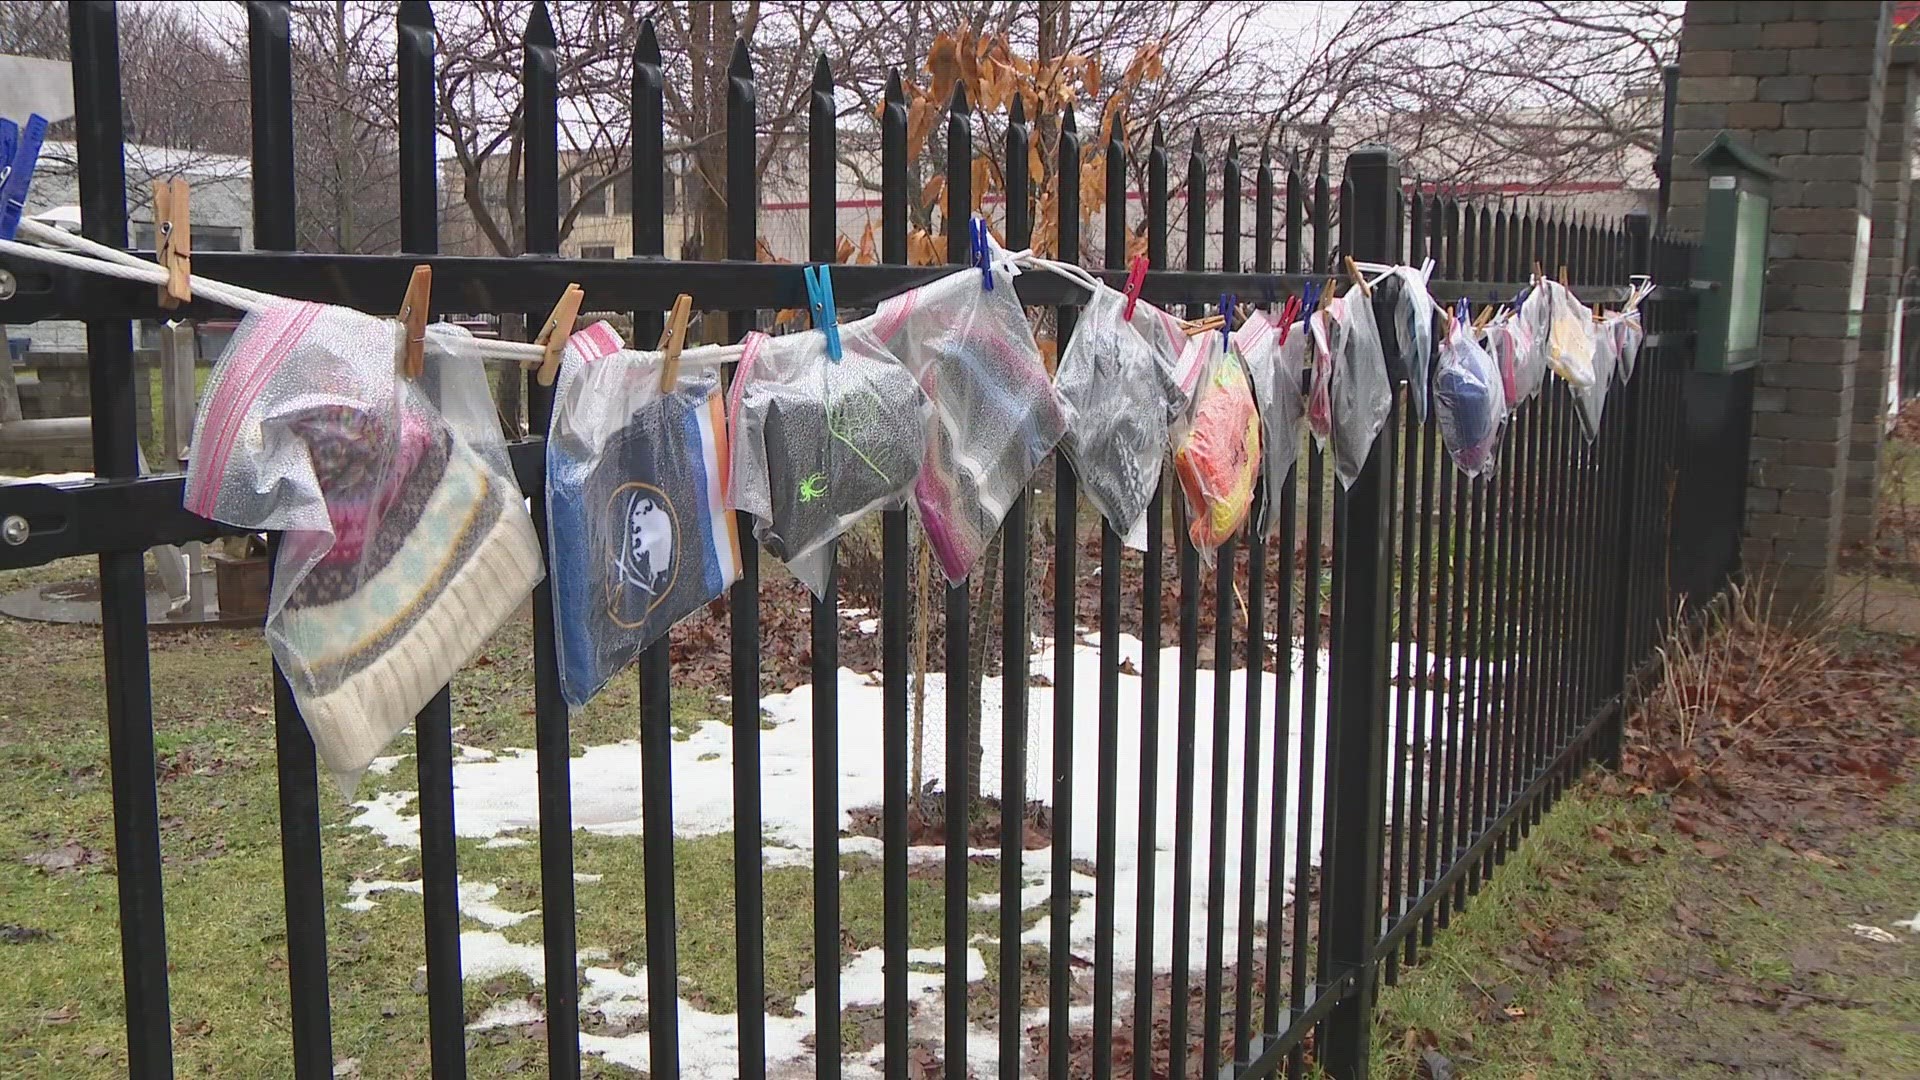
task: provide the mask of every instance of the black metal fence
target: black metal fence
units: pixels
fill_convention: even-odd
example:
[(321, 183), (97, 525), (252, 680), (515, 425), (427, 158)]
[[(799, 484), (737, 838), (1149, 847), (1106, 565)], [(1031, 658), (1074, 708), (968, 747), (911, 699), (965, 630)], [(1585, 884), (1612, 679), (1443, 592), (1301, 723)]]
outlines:
[[(1050, 508), (1017, 503), (1004, 525), (1003, 828), (999, 1070), (1112, 1076), (1116, 1029), (1133, 1033), (1132, 1075), (1300, 1076), (1310, 1058), (1335, 1077), (1366, 1074), (1374, 990), (1420, 956), (1583, 767), (1616, 752), (1624, 704), (1666, 627), (1672, 479), (1694, 312), (1685, 289), (1658, 288), (1645, 304), (1648, 335), (1633, 380), (1612, 390), (1597, 440), (1582, 437), (1570, 392), (1556, 379), (1510, 422), (1494, 472), (1464, 480), (1403, 395), (1357, 482), (1341, 491), (1315, 446), (1270, 501), (1282, 524), (1277, 542), (1223, 546), (1214, 583), (1213, 702), (1198, 701), (1203, 567), (1157, 495), (1144, 560), (1099, 528), (1098, 746), (1074, 746), (1075, 669), (1067, 648), (1053, 671), (1053, 881), (1044, 1017), (1033, 1032), (1023, 1015), (1020, 827), (1029, 717), (1028, 515), (1053, 515), (1054, 626), (1072, 626), (1085, 512), (1066, 462), (1057, 462)], [(604, 305), (632, 308), (643, 340), (680, 291), (747, 331), (759, 311), (805, 305), (800, 273), (755, 259), (755, 81), (744, 47), (732, 58), (727, 115), (729, 261), (664, 261), (662, 63), (650, 29), (640, 35), (633, 84), (633, 260), (437, 257), (432, 17), (425, 2), (400, 4), (398, 39), (404, 256), (293, 254), (293, 130), (288, 5), (249, 2), (256, 237), (264, 252), (199, 257), (202, 273), (297, 297), (389, 311), (416, 262), (433, 264), (436, 309), (543, 312), (571, 280)], [(161, 316), (148, 288), (14, 263), (21, 291), (0, 309), (8, 324), (58, 316), (88, 320), (96, 482), (3, 489), (0, 514), (22, 517), (27, 535), (0, 549), (0, 568), (98, 554), (130, 1070), (138, 1078), (170, 1076), (173, 1058), (141, 553), (223, 530), (180, 509), (180, 477), (137, 478), (129, 320)], [(1566, 272), (1584, 299), (1618, 302), (1630, 274), (1685, 285), (1690, 249), (1651, 235), (1646, 216), (1605, 223), (1477, 203), (1410, 187), (1390, 150), (1356, 152), (1337, 181), (1260, 157), (1246, 231), (1241, 163), (1187, 159), (1188, 191), (1224, 190), (1217, 228), (1202, 198), (1188, 202), (1186, 270), (1168, 270), (1170, 152), (1156, 131), (1144, 204), (1152, 301), (1202, 305), (1226, 293), (1274, 306), (1344, 254), (1380, 261), (1436, 259), (1436, 297), (1510, 298), (1535, 263)], [(334, 1075), (315, 751), (283, 679), (274, 677), (293, 1076)], [(578, 1076), (581, 1061), (567, 715), (557, 684), (551, 591), (542, 584), (532, 604), (548, 1074)], [(750, 546), (730, 603), (739, 1076), (765, 1076), (758, 556)], [(909, 515), (885, 512), (880, 627), (884, 689), (885, 1074), (908, 1076)], [(449, 695), (444, 691), (416, 720), (428, 1010), (434, 1076), (465, 1075)], [(679, 1073), (669, 653), (663, 641), (639, 662), (650, 1075)], [(115, 7), (76, 1), (70, 10), (86, 233), (97, 242), (127, 244)], [(840, 1075), (838, 729), (823, 722), (813, 746), (817, 1074)], [(1134, 956), (1114, 956), (1123, 574), (1139, 565), (1142, 687), (1138, 911)], [(551, 254), (560, 245), (555, 42), (543, 8), (535, 8), (524, 49), (527, 248)], [(882, 265), (837, 268), (841, 304), (864, 305), (946, 270), (907, 267), (907, 110), (896, 79), (880, 124), (884, 179)], [(945, 1073), (968, 1075), (967, 836), (951, 829), (945, 859)], [(1090, 1029), (1075, 1027), (1070, 835), (1076, 812), (1097, 818)], [(833, 257), (835, 132), (832, 79), (824, 64), (812, 91), (812, 253)], [(970, 635), (977, 633), (964, 586), (943, 597), (949, 716), (965, 715)], [(1105, 275), (1117, 285), (1128, 245), (1127, 146), (1106, 146)], [(1067, 114), (1058, 145), (1060, 251), (1079, 252), (1081, 143)], [(836, 716), (837, 608), (831, 596), (813, 608), (813, 709)], [(1014, 248), (1031, 240), (1027, 125), (1009, 124), (1006, 235)], [(1241, 835), (1228, 836), (1230, 670), (1274, 671), (1245, 681)], [(947, 117), (949, 205), (972, 205), (972, 125), (963, 87)], [(1163, 589), (1170, 555), (1177, 583), (1177, 714), (1159, 716)], [(1077, 289), (1030, 274), (1017, 281), (1027, 303), (1055, 307), (1061, 341), (1073, 331)], [(966, 820), (970, 797), (964, 724), (953, 723), (945, 788), (950, 820)], [(1153, 993), (1154, 912), (1171, 906), (1174, 932), (1168, 991)], [(522, 486), (542, 508), (539, 437), (512, 448)], [(533, 429), (546, 429), (552, 392), (528, 383)], [(1159, 784), (1175, 784), (1173, 821), (1155, 821)], [(1175, 761), (1158, 760), (1161, 724), (1177, 725)], [(1154, 851), (1172, 846), (1174, 879), (1156, 881)], [(1212, 740), (1212, 775), (1195, 775), (1198, 739)], [(949, 230), (949, 259), (965, 261), (965, 232)], [(1223, 267), (1205, 268), (1208, 236), (1219, 236)], [(1193, 880), (1197, 845), (1206, 844), (1206, 881)], [(1239, 896), (1225, 895), (1228, 863), (1239, 866)], [(1167, 1060), (1146, 1049), (1165, 1024)], [(1198, 980), (1198, 1024), (1186, 1006)]]

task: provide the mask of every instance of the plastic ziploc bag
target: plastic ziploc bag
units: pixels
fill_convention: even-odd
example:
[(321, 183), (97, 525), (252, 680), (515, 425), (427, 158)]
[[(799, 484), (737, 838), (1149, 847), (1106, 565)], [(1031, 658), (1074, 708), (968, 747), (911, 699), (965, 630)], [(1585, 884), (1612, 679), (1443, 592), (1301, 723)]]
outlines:
[(1344, 348), (1344, 328), (1325, 307), (1316, 309), (1309, 303), (1309, 314), (1302, 327), (1304, 347), (1311, 351), (1312, 361), (1311, 383), (1306, 402), (1307, 422), (1317, 444), (1324, 450), (1332, 434), (1331, 382), (1337, 358)]
[(1208, 566), (1213, 564), (1215, 548), (1238, 531), (1248, 516), (1261, 460), (1261, 424), (1248, 376), (1238, 354), (1223, 347), (1221, 333), (1209, 331), (1193, 337), (1188, 354), (1197, 360), (1201, 375), (1195, 387), (1193, 408), (1174, 428), (1174, 467), (1186, 498), (1190, 520), (1189, 537)]
[(671, 391), (662, 391), (662, 354), (625, 349), (616, 332), (603, 321), (576, 333), (568, 340), (556, 386), (546, 463), (548, 520), (562, 696), (577, 708), (680, 619), (719, 596), (740, 574), (736, 516), (725, 508), (729, 447), (716, 366), (685, 363)]
[(912, 375), (872, 337), (869, 320), (841, 325), (842, 357), (836, 361), (829, 354), (826, 333), (817, 330), (774, 338), (750, 333), (732, 383), (728, 415), (733, 451), (729, 489), (730, 505), (755, 517), (755, 537), (817, 595), (823, 595), (830, 568), (830, 543), (869, 512), (903, 497), (913, 486), (923, 460), (928, 402)]
[(915, 503), (934, 552), (951, 583), (965, 580), (1011, 505), (1068, 427), (1065, 407), (1048, 376), (1007, 265), (997, 260), (989, 272), (995, 287), (986, 289), (979, 269), (962, 270), (884, 302), (876, 313), (876, 335), (915, 376), (933, 406), (928, 426), (925, 458), (915, 488)]
[(1543, 277), (1535, 284), (1522, 306), (1522, 317), (1527, 320), (1535, 336), (1535, 347), (1558, 375), (1576, 390), (1593, 384), (1594, 325), (1589, 311), (1563, 284)]
[(1421, 268), (1394, 266), (1372, 285), (1372, 308), (1390, 380), (1405, 380), (1417, 418), (1424, 422), (1427, 415), (1427, 389), (1430, 359), (1433, 354), (1433, 322), (1438, 310), (1427, 289), (1427, 281), (1433, 265), (1428, 259)]
[[(1114, 530), (1126, 538), (1142, 520), (1161, 475), (1169, 439), (1168, 414), (1170, 402), (1184, 399), (1170, 367), (1161, 362), (1158, 349), (1137, 330), (1143, 305), (1137, 306), (1133, 322), (1124, 318), (1126, 296), (1102, 283), (1097, 284), (1061, 357), (1053, 384), (1068, 406), (1070, 420), (1061, 446), (1073, 464), (1081, 489)], [(1135, 546), (1145, 548), (1144, 532)]]
[(1510, 412), (1516, 407), (1519, 400), (1517, 378), (1519, 363), (1517, 344), (1509, 333), (1510, 327), (1496, 322), (1479, 332), (1481, 345), (1495, 361), (1500, 376), (1502, 391)]
[(1548, 364), (1542, 340), (1546, 327), (1545, 315), (1548, 307), (1530, 308), (1523, 298), (1509, 314), (1494, 324), (1496, 329), (1502, 328), (1511, 347), (1515, 374), (1516, 402), (1523, 402), (1536, 397), (1545, 381)]
[(1161, 382), (1170, 390), (1166, 402), (1166, 418), (1171, 421), (1187, 410), (1195, 373), (1181, 366), (1187, 359), (1188, 336), (1183, 322), (1171, 313), (1144, 301), (1136, 301), (1134, 312), (1128, 322), (1148, 344), (1161, 374)]
[(1580, 416), (1584, 433), (1589, 441), (1597, 438), (1610, 385), (1613, 381), (1618, 359), (1618, 347), (1610, 328), (1602, 327), (1604, 332), (1596, 333), (1594, 354), (1595, 380), (1591, 386), (1575, 389), (1574, 394), (1576, 408)]
[[(1235, 347), (1245, 363), (1251, 379), (1262, 427), (1262, 456), (1268, 508), (1276, 506), (1283, 484), (1297, 462), (1301, 443), (1301, 424), (1306, 412), (1301, 383), (1308, 334), (1293, 318), (1298, 305), (1290, 303), (1277, 322), (1256, 309), (1235, 333)], [(1269, 509), (1262, 524), (1266, 536), (1278, 535), (1279, 515)]]
[(1613, 335), (1613, 342), (1618, 354), (1616, 373), (1622, 385), (1631, 379), (1639, 350), (1645, 336), (1640, 312), (1636, 309), (1609, 316), (1602, 326), (1603, 332), (1610, 331)]
[(1467, 319), (1467, 304), (1462, 300), (1452, 331), (1441, 348), (1434, 376), (1434, 409), (1441, 436), (1456, 467), (1472, 478), (1492, 468), (1501, 430), (1509, 411), (1497, 363), (1478, 343)]
[(1329, 392), (1335, 471), (1343, 486), (1350, 487), (1366, 463), (1375, 439), (1384, 427), (1392, 410), (1393, 398), (1371, 303), (1357, 286), (1329, 307), (1330, 318), (1340, 327)]
[(266, 621), (266, 637), (289, 682), (322, 763), (349, 792), (368, 764), (519, 606), (542, 573), (538, 538), (508, 463), (479, 355), (468, 332), (443, 322), (427, 328), (422, 379), (410, 382), (395, 372), (399, 324), (340, 307), (288, 302), (248, 315), (215, 366), (196, 420), (184, 505), (196, 514), (244, 528), (283, 531)]

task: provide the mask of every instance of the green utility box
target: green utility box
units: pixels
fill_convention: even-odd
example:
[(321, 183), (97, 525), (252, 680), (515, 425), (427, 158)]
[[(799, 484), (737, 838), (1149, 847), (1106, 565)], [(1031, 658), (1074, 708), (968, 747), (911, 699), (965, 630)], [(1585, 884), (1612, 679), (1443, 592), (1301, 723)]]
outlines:
[(1705, 288), (1700, 297), (1695, 371), (1707, 373), (1727, 373), (1751, 367), (1758, 362), (1773, 183), (1781, 174), (1760, 154), (1722, 130), (1691, 164), (1708, 176), (1704, 231), (1696, 267), (1698, 277)]

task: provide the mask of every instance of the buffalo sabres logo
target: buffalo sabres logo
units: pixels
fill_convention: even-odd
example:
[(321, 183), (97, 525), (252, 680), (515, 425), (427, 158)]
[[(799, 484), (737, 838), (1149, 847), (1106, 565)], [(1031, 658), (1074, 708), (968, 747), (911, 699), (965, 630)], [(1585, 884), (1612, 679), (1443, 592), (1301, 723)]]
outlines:
[(609, 500), (608, 571), (608, 609), (610, 618), (622, 627), (637, 627), (672, 588), (677, 568), (675, 557), (678, 522), (670, 499), (659, 489), (649, 484), (630, 482), (615, 490)]

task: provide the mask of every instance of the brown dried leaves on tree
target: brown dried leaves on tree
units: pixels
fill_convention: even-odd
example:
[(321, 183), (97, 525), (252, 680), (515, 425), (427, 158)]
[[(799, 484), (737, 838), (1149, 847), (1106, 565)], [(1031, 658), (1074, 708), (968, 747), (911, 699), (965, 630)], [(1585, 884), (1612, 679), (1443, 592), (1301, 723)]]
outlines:
[[(956, 84), (963, 80), (975, 115), (1009, 115), (1017, 100), (1030, 125), (1043, 136), (1029, 142), (1027, 167), (1034, 208), (1033, 248), (1042, 255), (1055, 255), (1060, 203), (1055, 156), (1047, 152), (1062, 115), (1090, 99), (1100, 106), (1098, 137), (1082, 141), (1079, 204), (1083, 225), (1106, 201), (1106, 174), (1102, 162), (1108, 138), (1143, 85), (1165, 76), (1164, 49), (1156, 44), (1140, 49), (1115, 81), (1105, 84), (1099, 57), (1072, 53), (1049, 59), (1018, 55), (1005, 34), (961, 30), (936, 36), (924, 67), (925, 82), (910, 77), (902, 82), (908, 101), (907, 146), (909, 160), (921, 160), (939, 121), (947, 116)], [(1000, 147), (981, 139), (971, 165), (971, 212), (982, 212), (998, 237), (1006, 219), (985, 196), (1005, 194), (1007, 183)], [(936, 171), (919, 182), (916, 203), (943, 227), (955, 216), (948, 204), (947, 176)], [(914, 227), (908, 237), (909, 262), (915, 265), (933, 265), (946, 261), (946, 235), (929, 227)], [(1143, 252), (1146, 242), (1142, 235), (1133, 242)]]

